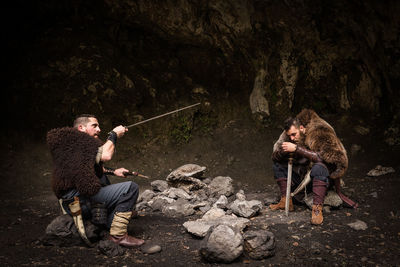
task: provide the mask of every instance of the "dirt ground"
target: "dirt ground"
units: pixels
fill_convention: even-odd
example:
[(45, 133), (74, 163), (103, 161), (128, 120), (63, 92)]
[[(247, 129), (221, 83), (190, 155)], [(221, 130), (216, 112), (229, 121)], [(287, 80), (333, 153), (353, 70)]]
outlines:
[[(344, 192), (360, 204), (357, 210), (346, 208), (332, 209), (330, 213), (325, 213), (324, 223), (320, 226), (310, 226), (311, 211), (301, 204), (287, 217), (281, 212), (271, 212), (266, 208), (256, 217), (252, 219), (248, 229), (266, 229), (274, 233), (276, 240), (276, 255), (260, 261), (253, 260), (244, 255), (229, 265), (234, 266), (400, 266), (400, 211), (399, 207), (400, 167), (398, 156), (399, 148), (386, 146), (379, 135), (372, 130), (369, 135), (363, 136), (346, 127), (342, 127), (339, 120), (334, 125), (349, 153), (350, 164), (346, 175)], [(2, 143), (1, 180), (0, 197), (1, 201), (0, 248), (0, 261), (2, 266), (182, 266), (222, 266), (226, 264), (213, 264), (203, 261), (198, 253), (202, 241), (188, 234), (182, 225), (185, 221), (196, 219), (198, 215), (184, 218), (171, 218), (155, 212), (142, 213), (130, 223), (129, 230), (131, 234), (145, 239), (147, 243), (159, 244), (163, 251), (150, 255), (142, 253), (140, 249), (129, 249), (124, 256), (109, 258), (101, 254), (96, 248), (43, 246), (40, 241), (46, 227), (60, 212), (58, 203), (50, 188), (51, 159), (45, 142), (22, 139), (17, 143)], [(281, 130), (261, 129), (233, 120), (209, 137), (198, 137), (183, 145), (165, 147), (149, 140), (139, 146), (131, 143), (139, 140), (121, 139), (116, 156), (111, 165), (128, 167), (150, 176), (151, 180), (165, 179), (169, 172), (185, 163), (195, 163), (207, 167), (206, 175), (213, 177), (218, 175), (229, 176), (235, 180), (235, 190), (244, 189), (248, 199), (265, 199), (277, 196), (277, 188), (273, 181), (270, 160), (272, 145)], [(378, 164), (395, 168), (397, 172), (377, 177), (367, 177), (367, 172)], [(360, 219), (367, 224), (368, 229), (357, 231), (346, 225)], [(151, 186), (149, 181), (136, 178), (142, 192)], [(351, 149), (355, 143), (362, 148), (357, 152)], [(121, 178), (111, 178), (112, 182), (120, 182)]]

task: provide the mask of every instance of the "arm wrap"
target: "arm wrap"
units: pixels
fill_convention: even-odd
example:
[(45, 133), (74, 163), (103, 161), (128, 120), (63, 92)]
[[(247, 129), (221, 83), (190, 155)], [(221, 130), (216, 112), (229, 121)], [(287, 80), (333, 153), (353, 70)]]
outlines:
[(108, 136), (107, 140), (110, 140), (115, 146), (117, 142), (117, 137), (118, 137), (116, 132), (112, 131), (111, 130), (108, 134)]
[(306, 158), (311, 161), (315, 163), (323, 161), (319, 154), (310, 150), (308, 150), (303, 147), (297, 146), (296, 149), (295, 154)]

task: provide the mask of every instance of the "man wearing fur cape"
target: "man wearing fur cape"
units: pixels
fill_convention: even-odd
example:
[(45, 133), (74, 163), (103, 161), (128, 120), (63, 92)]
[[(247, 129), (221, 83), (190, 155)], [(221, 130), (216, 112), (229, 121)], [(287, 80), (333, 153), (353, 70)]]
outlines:
[[(326, 193), (329, 186), (335, 184), (336, 191), (343, 201), (347, 204), (355, 208), (357, 204), (350, 200), (340, 192), (340, 181), (347, 169), (348, 165), (348, 160), (346, 150), (334, 131), (333, 127), (317, 115), (316, 112), (310, 109), (304, 109), (294, 118), (290, 118), (285, 121), (284, 130), (279, 139), (274, 145), (272, 155), (274, 176), (281, 192), (281, 198), (279, 203), (270, 205), (271, 210), (285, 209), (286, 198), (291, 196), (286, 196), (286, 192), (288, 172), (288, 159), (290, 154), (294, 158), (293, 165), (292, 182), (291, 186), (296, 186), (300, 184), (306, 172), (311, 169), (310, 175), (312, 183), (313, 201), (311, 223), (315, 225), (320, 225), (323, 221), (322, 209)], [(292, 198), (289, 201), (289, 210), (292, 211), (293, 207)]]
[[(53, 159), (54, 167), (52, 178), (52, 187), (58, 199), (63, 200), (63, 203), (70, 201), (78, 196), (80, 200), (84, 200), (87, 205), (82, 205), (82, 215), (84, 216), (85, 208), (89, 210), (87, 217), (94, 217), (87, 206), (103, 204), (100, 214), (96, 214), (102, 224), (106, 225), (110, 230), (109, 239), (117, 244), (128, 247), (141, 246), (145, 241), (128, 235), (127, 228), (131, 218), (133, 209), (139, 193), (138, 185), (131, 181), (111, 185), (105, 173), (118, 176), (125, 177), (124, 173), (129, 171), (124, 168), (115, 169), (103, 167), (103, 162), (110, 161), (114, 153), (117, 140), (123, 136), (127, 129), (121, 125), (116, 127), (109, 133), (107, 141), (103, 144), (98, 138), (100, 131), (98, 120), (94, 115), (84, 114), (77, 117), (74, 122), (74, 127), (68, 127), (53, 129), (47, 133), (47, 142)], [(68, 211), (69, 211), (68, 205), (62, 205)]]

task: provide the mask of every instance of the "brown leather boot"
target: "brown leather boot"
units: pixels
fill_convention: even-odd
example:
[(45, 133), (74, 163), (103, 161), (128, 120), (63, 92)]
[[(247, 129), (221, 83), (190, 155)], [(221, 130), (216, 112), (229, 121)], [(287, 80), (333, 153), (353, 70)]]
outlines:
[(313, 182), (313, 204), (312, 213), (311, 224), (318, 225), (320, 225), (323, 221), (323, 216), (322, 211), (324, 200), (327, 190), (327, 186), (329, 185), (325, 182), (320, 180), (314, 179)]
[(113, 220), (110, 229), (110, 234), (108, 239), (119, 245), (127, 247), (133, 247), (142, 245), (144, 242), (144, 240), (135, 238), (136, 237), (129, 236), (127, 232), (127, 227), (132, 216), (132, 212), (130, 211), (128, 212), (115, 212)]
[[(272, 210), (283, 210), (285, 209), (286, 197), (287, 196), (282, 196), (280, 200), (277, 204), (270, 204), (269, 207)], [(293, 205), (292, 198), (290, 198), (289, 203), (289, 211), (294, 211), (294, 207)]]
[[(278, 185), (281, 194), (281, 198), (280, 201), (276, 204), (272, 204), (268, 207), (272, 210), (286, 209), (285, 208), (286, 196), (287, 182), (287, 178), (278, 178), (276, 181)], [(290, 199), (289, 202), (289, 211), (293, 211), (294, 209), (292, 199)]]
[(135, 238), (135, 237), (130, 236), (126, 233), (125, 235), (121, 236), (114, 236), (110, 235), (108, 239), (119, 245), (127, 247), (134, 247), (141, 246), (144, 242), (144, 240)]
[(311, 224), (315, 225), (319, 225), (322, 224), (323, 220), (322, 207), (322, 205), (315, 205), (315, 203), (312, 207), (312, 213)]

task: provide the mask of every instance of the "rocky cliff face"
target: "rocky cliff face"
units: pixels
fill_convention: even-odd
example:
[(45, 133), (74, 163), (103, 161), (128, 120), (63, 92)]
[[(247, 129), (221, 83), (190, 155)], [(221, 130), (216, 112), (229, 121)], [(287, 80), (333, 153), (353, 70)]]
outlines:
[[(148, 1), (144, 0), (54, 2), (41, 0), (30, 4), (28, 18), (21, 15), (14, 18), (21, 36), (10, 30), (12, 36), (23, 42), (11, 50), (16, 56), (10, 56), (12, 66), (18, 66), (10, 77), (9, 89), (14, 91), (9, 107), (19, 106), (28, 120), (44, 125), (51, 121), (55, 124), (61, 121), (70, 122), (72, 114), (90, 111), (98, 114), (111, 124), (116, 121), (135, 122), (134, 114), (152, 113), (195, 101), (211, 102), (214, 111), (221, 115), (235, 112), (254, 114), (258, 119), (278, 120), (305, 107), (310, 107), (321, 113), (354, 113), (381, 115), (390, 121), (399, 115), (399, 93), (400, 63), (399, 59), (400, 5), (399, 1), (305, 1), (207, 0), (203, 1), (185, 0)], [(14, 9), (15, 14), (20, 14), (27, 6)]]

